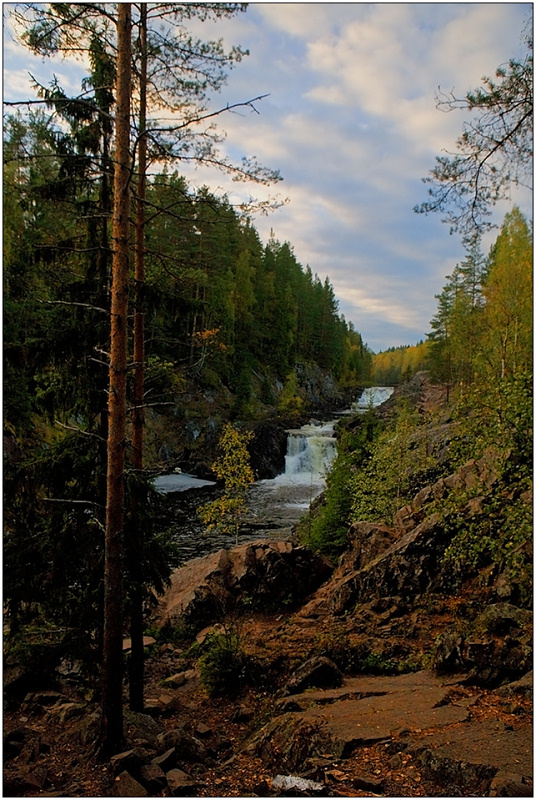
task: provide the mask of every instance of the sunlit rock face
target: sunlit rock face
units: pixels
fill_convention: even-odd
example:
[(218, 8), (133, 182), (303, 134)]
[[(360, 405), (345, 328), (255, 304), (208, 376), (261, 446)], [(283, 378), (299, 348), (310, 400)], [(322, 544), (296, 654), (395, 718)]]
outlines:
[(200, 628), (219, 619), (246, 600), (250, 606), (268, 609), (287, 608), (301, 601), (331, 575), (332, 568), (325, 559), (306, 548), (284, 541), (272, 541), (262, 540), (240, 545), (230, 550), (222, 550), (190, 561), (172, 574), (170, 586), (160, 598), (155, 620), (158, 626), (181, 623)]

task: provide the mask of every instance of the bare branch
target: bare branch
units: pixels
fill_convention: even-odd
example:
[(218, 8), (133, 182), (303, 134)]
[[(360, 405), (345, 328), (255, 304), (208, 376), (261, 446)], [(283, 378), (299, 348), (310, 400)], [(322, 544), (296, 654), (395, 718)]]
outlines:
[(109, 310), (104, 309), (100, 307), (95, 306), (91, 304), (84, 303), (71, 301), (60, 301), (38, 300), (36, 301), (42, 304), (53, 305), (63, 305), (81, 307), (87, 308), (104, 314), (109, 317)]
[(104, 509), (104, 506), (93, 501), (85, 500), (66, 499), (56, 498), (48, 498), (46, 497), (41, 499), (45, 502), (66, 504), (73, 505), (82, 505), (91, 506), (100, 509)]
[(91, 438), (95, 438), (104, 443), (106, 443), (105, 439), (99, 435), (91, 432), (85, 431), (79, 428), (74, 426), (70, 426), (55, 420), (55, 424), (62, 428)]

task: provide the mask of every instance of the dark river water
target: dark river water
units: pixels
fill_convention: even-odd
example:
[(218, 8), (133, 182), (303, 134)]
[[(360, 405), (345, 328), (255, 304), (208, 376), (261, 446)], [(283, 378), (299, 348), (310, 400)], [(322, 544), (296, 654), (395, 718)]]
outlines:
[[(325, 477), (336, 454), (336, 442), (333, 430), (338, 417), (363, 412), (369, 407), (379, 405), (389, 398), (393, 390), (389, 387), (373, 387), (365, 390), (359, 399), (346, 411), (337, 414), (337, 418), (329, 421), (313, 421), (299, 429), (288, 431), (285, 471), (274, 479), (258, 481), (250, 487), (248, 495), (249, 513), (240, 531), (239, 543), (263, 538), (286, 539), (291, 535), (292, 527), (307, 511), (311, 503), (325, 489)], [(184, 561), (213, 552), (223, 547), (232, 547), (236, 543), (235, 538), (214, 532), (208, 533), (196, 514), (196, 508), (216, 497), (214, 484), (181, 473), (159, 476), (155, 481), (156, 488), (166, 496), (170, 514), (170, 525)]]

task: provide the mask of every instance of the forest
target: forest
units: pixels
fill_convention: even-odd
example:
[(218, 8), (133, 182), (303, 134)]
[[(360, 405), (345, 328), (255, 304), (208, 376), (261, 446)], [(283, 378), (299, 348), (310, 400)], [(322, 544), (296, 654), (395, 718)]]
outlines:
[(519, 210), (516, 206), (505, 216), (500, 233), (486, 257), (482, 254), (478, 240), (470, 245), (465, 260), (455, 266), (440, 294), (436, 295), (437, 311), (430, 323), (430, 332), (425, 340), (414, 346), (392, 348), (374, 355), (372, 373), (374, 382), (379, 385), (393, 385), (409, 379), (420, 369), (429, 369), (435, 381), (456, 386), (488, 381), (490, 375), (502, 379), (509, 375), (531, 371), (532, 358), (532, 230)]
[[(206, 92), (219, 88), (232, 64), (242, 56), (238, 48), (225, 53), (220, 42), (193, 41), (187, 31), (188, 16), (220, 18), (238, 13), (235, 5), (139, 7), (133, 19), (124, 4), (113, 21), (96, 5), (79, 14), (75, 5), (17, 11), (22, 41), (32, 52), (51, 55), (83, 50), (91, 67), (78, 96), (69, 97), (55, 78), (50, 86), (34, 85), (38, 101), (7, 110), (4, 126), (4, 427), (7, 436), (5, 564), (9, 566), (4, 592), (12, 637), (45, 669), (46, 660), (79, 655), (92, 671), (105, 653), (104, 675), (120, 675), (123, 548), (114, 548), (125, 528), (127, 616), (141, 638), (141, 620), (135, 616), (151, 587), (161, 587), (174, 562), (169, 543), (149, 534), (156, 503), (144, 440), (146, 413), (185, 406), (187, 396), (228, 392), (229, 418), (248, 421), (280, 402), (288, 409), (301, 403), (295, 365), (313, 363), (342, 386), (359, 386), (370, 378), (371, 355), (356, 329), (340, 315), (332, 285), (298, 263), (290, 243), (261, 242), (249, 215), (255, 203), (240, 209), (203, 187), (193, 190), (178, 173), (176, 164), (190, 160), (209, 163), (241, 180), (269, 184), (280, 177), (254, 162), (231, 164), (218, 151), (218, 133), (209, 127), (195, 133), (195, 126), (206, 114)], [(111, 730), (104, 729), (105, 747), (118, 737), (120, 686), (107, 687)], [(162, 127), (157, 115), (181, 109), (179, 125)], [(123, 31), (123, 61), (114, 55)]]
[[(254, 161), (231, 162), (220, 154), (218, 132), (207, 99), (242, 56), (241, 50), (195, 39), (188, 34), (188, 20), (232, 16), (242, 9), (236, 4), (121, 4), (113, 8), (96, 4), (31, 6), (17, 12), (22, 44), (43, 58), (83, 51), (90, 68), (78, 95), (70, 96), (56, 79), (47, 87), (35, 83), (35, 99), (7, 106), (4, 121), (4, 598), (7, 657), (30, 673), (50, 675), (66, 661), (80, 665), (80, 678), (102, 710), (96, 750), (106, 759), (123, 747), (124, 687), (131, 711), (144, 710), (144, 616), (154, 592), (163, 591), (180, 558), (152, 480), (158, 470), (158, 420), (183, 420), (199, 399), (218, 404), (219, 423), (233, 422), (247, 441), (254, 424), (265, 419), (297, 420), (308, 411), (300, 378), (308, 368), (328, 377), (342, 394), (369, 385), (404, 385), (425, 369), (432, 383), (444, 388), (450, 411), (436, 425), (457, 424), (447, 464), (441, 465), (419, 410), (401, 402), (387, 422), (371, 414), (338, 431), (338, 456), (328, 477), (325, 495), (297, 535), (302, 543), (335, 563), (346, 547), (348, 528), (358, 522), (394, 525), (397, 513), (418, 492), (470, 460), (490, 458), (500, 479), (479, 501), (487, 513), (468, 523), (462, 502), (437, 506), (453, 534), (442, 565), (461, 579), (490, 563), (518, 570), (522, 604), (528, 605), (530, 578), (524, 558), (531, 528), (532, 354), (532, 227), (515, 205), (506, 214), (490, 253), (480, 252), (487, 212), (515, 178), (492, 169), (493, 191), (477, 183), (488, 163), (489, 125), (502, 125), (511, 111), (516, 132), (531, 126), (527, 96), (533, 62), (512, 63), (480, 92), (467, 95), (468, 107), (482, 111), (483, 127), (459, 139), (463, 157), (438, 158), (429, 201), (417, 210), (424, 214), (450, 207), (452, 185), (463, 188), (446, 220), (465, 238), (466, 257), (446, 279), (426, 341), (373, 354), (352, 323), (341, 316), (332, 283), (298, 262), (291, 242), (262, 241), (253, 223), (254, 201), (239, 207), (205, 187), (190, 186), (181, 174), (180, 161), (210, 164), (237, 179), (264, 185), (278, 182), (281, 176)], [(507, 132), (494, 148), (512, 160), (512, 136)], [(520, 136), (517, 159), (527, 165), (526, 139)], [(131, 639), (131, 656), (123, 658), (123, 637)], [(162, 112), (177, 114), (172, 124), (161, 123)]]

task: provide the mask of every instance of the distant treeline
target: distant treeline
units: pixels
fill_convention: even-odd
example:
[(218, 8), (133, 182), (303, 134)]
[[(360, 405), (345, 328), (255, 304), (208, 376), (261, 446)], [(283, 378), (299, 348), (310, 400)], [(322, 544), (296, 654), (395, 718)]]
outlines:
[(476, 242), (471, 245), (463, 262), (455, 266), (440, 295), (435, 296), (438, 302), (437, 311), (430, 324), (431, 330), (426, 339), (416, 345), (391, 348), (373, 356), (373, 379), (376, 384), (392, 385), (408, 380), (419, 370), (428, 368), (435, 380), (456, 386), (497, 380), (532, 371), (532, 274), (533, 254), (531, 229), (519, 209), (515, 208), (505, 216), (499, 236), (485, 258)]
[(418, 371), (426, 368), (427, 364), (428, 343), (422, 341), (414, 346), (405, 346), (393, 347), (374, 355), (372, 375), (374, 384), (390, 386), (395, 385), (410, 379)]

